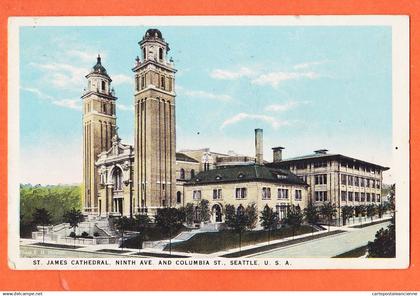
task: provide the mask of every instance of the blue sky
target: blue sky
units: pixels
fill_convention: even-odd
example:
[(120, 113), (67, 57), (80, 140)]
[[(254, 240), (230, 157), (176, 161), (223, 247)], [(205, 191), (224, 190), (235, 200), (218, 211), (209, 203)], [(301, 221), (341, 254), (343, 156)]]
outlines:
[[(177, 149), (210, 147), (213, 151), (224, 152), (232, 150), (240, 154), (254, 155), (254, 128), (264, 128), (264, 159), (271, 160), (271, 146), (285, 146), (284, 158), (307, 154), (319, 148), (390, 166), (392, 145), (391, 50), (391, 28), (375, 26), (340, 26), (318, 27), (314, 26), (226, 27), (172, 27), (159, 27), (171, 49), (168, 55), (173, 58), (178, 71), (176, 75), (176, 91)], [(20, 33), (20, 165), (22, 182), (49, 184), (82, 182), (82, 142), (81, 95), (86, 82), (84, 77), (95, 63), (97, 53), (101, 54), (103, 63), (112, 79), (118, 100), (117, 112), (120, 137), (127, 143), (133, 143), (133, 68), (135, 56), (140, 55), (138, 43), (147, 28), (143, 27), (22, 27)], [(384, 176), (384, 181), (391, 180), (391, 171)]]

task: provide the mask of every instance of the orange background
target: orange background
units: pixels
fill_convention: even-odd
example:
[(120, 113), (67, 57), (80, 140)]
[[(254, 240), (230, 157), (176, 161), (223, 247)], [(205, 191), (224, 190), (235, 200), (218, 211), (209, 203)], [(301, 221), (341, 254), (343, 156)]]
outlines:
[[(118, 290), (420, 290), (420, 261), (419, 257), (420, 231), (415, 229), (420, 223), (418, 191), (420, 184), (412, 181), (419, 179), (419, 164), (420, 152), (416, 150), (420, 124), (414, 122), (419, 115), (420, 73), (418, 69), (420, 61), (420, 0), (391, 1), (357, 0), (236, 0), (232, 1), (210, 0), (205, 1), (169, 0), (110, 0), (60, 0), (0, 0), (0, 164), (0, 210), (0, 290)], [(114, 15), (118, 16), (141, 15), (289, 15), (355, 14), (402, 14), (410, 16), (410, 46), (411, 84), (410, 88), (411, 186), (411, 244), (411, 261), (410, 268), (403, 270), (356, 270), (268, 271), (14, 271), (7, 268), (7, 92), (7, 24), (9, 16), (95, 16)]]

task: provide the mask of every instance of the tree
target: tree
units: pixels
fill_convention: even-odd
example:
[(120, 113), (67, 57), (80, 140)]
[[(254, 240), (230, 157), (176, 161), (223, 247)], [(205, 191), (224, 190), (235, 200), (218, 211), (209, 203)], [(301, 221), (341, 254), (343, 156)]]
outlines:
[(244, 210), (242, 206), (239, 206), (237, 210), (233, 205), (227, 204), (225, 208), (225, 222), (227, 226), (237, 232), (239, 236), (239, 248), (241, 252), (242, 234), (242, 233), (246, 228), (249, 222), (248, 221), (247, 215), (245, 210)]
[(124, 232), (129, 229), (132, 228), (135, 223), (135, 221), (131, 218), (125, 217), (127, 216), (124, 216), (120, 217), (116, 220), (115, 225), (120, 232), (121, 234), (121, 244), (120, 246), (123, 250), (124, 246)]
[(246, 227), (250, 230), (254, 229), (256, 226), (258, 218), (258, 215), (255, 203), (251, 203), (253, 204), (248, 205), (245, 211), (245, 212), (247, 219), (247, 223)]
[(359, 217), (359, 221), (361, 222), (361, 221), (362, 205), (358, 205), (354, 207), (354, 215), (358, 217)]
[[(362, 217), (365, 217), (367, 213), (367, 207), (364, 205), (360, 205), (360, 213)], [(366, 218), (365, 219), (366, 221)]]
[(387, 201), (389, 201), (390, 209), (392, 212), (395, 212), (395, 184), (392, 184), (390, 188), (389, 196), (389, 200)]
[(268, 245), (270, 242), (271, 234), (271, 230), (276, 229), (279, 223), (279, 217), (277, 213), (271, 208), (267, 205), (266, 204), (262, 212), (259, 219), (261, 223), (261, 226), (266, 230), (268, 230)]
[(307, 208), (304, 209), (304, 216), (308, 224), (309, 223), (312, 227), (312, 235), (314, 230), (313, 225), (315, 225), (319, 220), (319, 212), (317, 208), (318, 207), (315, 207), (311, 201), (310, 201)]
[(74, 247), (75, 249), (76, 235), (76, 229), (80, 223), (84, 221), (84, 219), (83, 215), (80, 210), (74, 208), (69, 211), (68, 211), (64, 214), (64, 218), (65, 222), (70, 224), (70, 228), (73, 228), (74, 234)]
[(184, 209), (185, 214), (185, 218), (187, 225), (192, 225), (194, 220), (194, 205), (191, 203), (187, 203)]
[(376, 233), (374, 242), (368, 242), (368, 257), (381, 258), (394, 258), (396, 254), (395, 226), (393, 219), (391, 223), (387, 229), (382, 228)]
[(204, 222), (205, 223), (209, 221), (210, 220), (210, 216), (209, 201), (205, 199), (202, 199), (199, 203), (198, 208), (200, 220), (200, 222)]
[(383, 258), (394, 258), (396, 254), (396, 246), (395, 223), (395, 184), (393, 184), (390, 189), (389, 198), (389, 208), (393, 213), (390, 225), (386, 229), (382, 228), (376, 233), (374, 242), (368, 242), (368, 257)]
[(290, 226), (292, 227), (293, 238), (294, 238), (296, 230), (301, 226), (303, 219), (303, 215), (302, 215), (300, 207), (292, 205), (289, 209), (285, 222)]
[(140, 214), (135, 216), (135, 221), (136, 227), (139, 232), (139, 236), (140, 240), (139, 245), (139, 249), (143, 248), (142, 247), (142, 244), (144, 240), (145, 236), (145, 232), (148, 227), (150, 226), (151, 222), (151, 220), (149, 216), (144, 214)]
[(81, 193), (80, 186), (58, 185), (39, 186), (41, 185), (34, 186), (27, 184), (21, 184), (20, 189), (20, 227), (22, 231), (20, 233), (21, 237), (31, 237), (32, 232), (36, 229), (35, 225), (33, 222), (33, 216), (37, 208), (38, 209), (44, 208), (51, 214), (51, 225), (63, 223), (63, 217), (65, 212), (70, 210), (74, 207), (79, 210), (81, 205), (80, 191)]
[(169, 234), (169, 251), (171, 255), (172, 245), (172, 233), (173, 231), (181, 226), (185, 218), (185, 217), (184, 213), (175, 208), (169, 207), (167, 208), (163, 208), (157, 209), (157, 212), (155, 217), (155, 221), (156, 223), (164, 232)]
[(371, 218), (371, 221), (373, 221), (373, 217), (376, 213), (376, 208), (374, 204), (369, 204), (366, 208), (366, 210), (367, 216)]
[(383, 204), (378, 204), (376, 207), (376, 212), (378, 213), (378, 217), (381, 218), (382, 218), (382, 217), (386, 210), (386, 206)]
[(333, 216), (335, 216), (336, 212), (336, 207), (329, 202), (323, 204), (320, 209), (320, 212), (324, 219), (327, 219), (328, 223), (328, 231), (330, 231), (330, 226)]
[(351, 206), (346, 205), (342, 207), (341, 210), (343, 222), (343, 226), (346, 225), (347, 219), (351, 218), (353, 216), (354, 208)]
[(45, 233), (45, 226), (50, 225), (51, 223), (51, 214), (44, 208), (37, 208), (34, 213), (33, 216), (33, 223), (41, 225), (42, 226), (43, 244), (45, 241), (44, 242)]

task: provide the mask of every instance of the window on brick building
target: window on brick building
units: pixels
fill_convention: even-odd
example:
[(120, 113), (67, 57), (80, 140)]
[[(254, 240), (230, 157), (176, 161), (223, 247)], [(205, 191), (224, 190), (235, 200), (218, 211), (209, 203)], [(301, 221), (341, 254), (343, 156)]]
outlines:
[(327, 201), (327, 192), (325, 191), (315, 191), (315, 201)]
[(278, 197), (276, 198), (281, 199), (288, 199), (288, 189), (280, 188), (278, 190)]
[(325, 174), (321, 174), (319, 175), (315, 175), (315, 185), (327, 184), (327, 175)]
[(341, 177), (341, 184), (343, 185), (347, 185), (347, 175), (342, 174)]
[(247, 188), (236, 188), (235, 193), (236, 200), (237, 199), (245, 199), (247, 195)]
[(302, 200), (302, 190), (295, 190), (295, 200), (299, 200), (298, 201)]
[(341, 191), (341, 201), (345, 202), (346, 200), (347, 202), (347, 192), (345, 191)]
[(193, 199), (196, 200), (202, 199), (201, 198), (201, 190), (193, 190)]
[(262, 190), (262, 198), (265, 199), (270, 199), (271, 197), (271, 188), (267, 187), (263, 187)]
[(222, 189), (213, 189), (213, 199), (216, 200), (222, 199)]

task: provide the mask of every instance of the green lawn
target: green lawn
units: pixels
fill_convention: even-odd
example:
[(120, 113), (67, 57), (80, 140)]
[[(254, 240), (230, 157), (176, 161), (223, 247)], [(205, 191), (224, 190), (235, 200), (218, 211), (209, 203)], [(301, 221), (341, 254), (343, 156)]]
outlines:
[[(172, 251), (202, 253), (208, 254), (216, 252), (239, 247), (239, 234), (231, 230), (224, 230), (226, 231), (201, 233), (197, 234), (187, 241), (172, 244)], [(262, 230), (256, 231), (247, 231), (242, 233), (242, 246), (254, 245), (260, 243), (268, 241), (268, 231)], [(292, 229), (285, 227), (271, 232), (271, 240), (274, 240), (292, 236)], [(295, 235), (309, 233), (312, 231), (312, 227), (308, 225), (303, 225), (296, 231)], [(166, 246), (165, 250), (169, 250), (169, 246)]]

